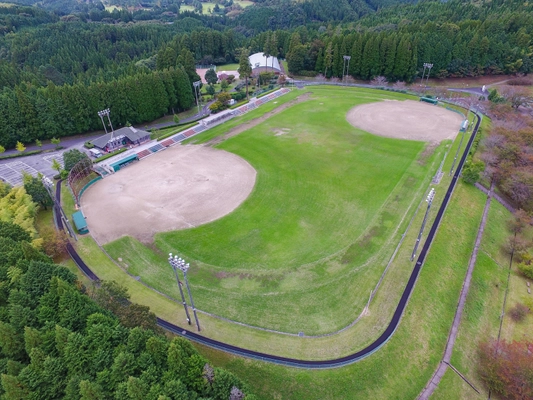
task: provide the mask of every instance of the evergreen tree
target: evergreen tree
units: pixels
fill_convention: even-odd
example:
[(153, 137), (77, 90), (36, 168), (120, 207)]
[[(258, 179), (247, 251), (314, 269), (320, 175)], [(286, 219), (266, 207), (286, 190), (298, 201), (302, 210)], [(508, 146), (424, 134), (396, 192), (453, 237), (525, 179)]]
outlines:
[(248, 80), (252, 73), (252, 67), (249, 60), (248, 50), (247, 49), (243, 49), (240, 56), (238, 72), (240, 76), (240, 79), (244, 78), (245, 80), (246, 92), (246, 97), (248, 100), (249, 96)]
[[(333, 62), (333, 55), (332, 42), (329, 42), (326, 48), (324, 55), (324, 76), (327, 78), (331, 76), (331, 70)], [(328, 74), (329, 71), (329, 76)]]

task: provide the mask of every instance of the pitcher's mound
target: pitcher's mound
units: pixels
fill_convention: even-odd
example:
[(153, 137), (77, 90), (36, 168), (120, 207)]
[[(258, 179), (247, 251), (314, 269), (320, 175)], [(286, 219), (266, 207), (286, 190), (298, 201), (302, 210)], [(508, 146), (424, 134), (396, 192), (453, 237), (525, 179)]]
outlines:
[(255, 169), (243, 159), (231, 153), (207, 147), (206, 146), (175, 146), (128, 167), (111, 176), (97, 182), (86, 191), (81, 200), (82, 208), (92, 235), (101, 245), (126, 235), (132, 236), (145, 243), (152, 241), (155, 233), (194, 227), (218, 219), (236, 209), (250, 194), (255, 183), (256, 173)]
[(464, 118), (457, 113), (434, 105), (417, 101), (407, 100), (405, 101), (385, 101), (360, 105), (353, 108), (347, 113), (347, 119), (350, 124), (367, 132), (382, 136), (395, 138), (433, 142), (439, 142), (446, 139), (454, 139), (460, 129)]

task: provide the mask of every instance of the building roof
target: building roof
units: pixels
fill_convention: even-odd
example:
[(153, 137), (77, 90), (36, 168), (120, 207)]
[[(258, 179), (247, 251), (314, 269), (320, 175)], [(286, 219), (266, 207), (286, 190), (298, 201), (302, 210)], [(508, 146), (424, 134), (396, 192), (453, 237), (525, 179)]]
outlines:
[(121, 138), (126, 137), (133, 142), (142, 138), (146, 137), (150, 135), (150, 133), (142, 130), (137, 129), (131, 126), (121, 128), (111, 133), (108, 133), (104, 135), (92, 140), (91, 143), (95, 146), (99, 148), (103, 148), (111, 141), (111, 137), (113, 137), (113, 140), (117, 140)]
[(250, 56), (249, 55), (249, 60), (252, 67), (252, 70), (256, 68), (264, 67), (273, 68), (278, 71), (281, 71), (279, 62), (277, 58), (272, 56), (268, 57), (268, 60), (261, 51), (260, 53), (256, 53)]
[(88, 231), (87, 224), (84, 216), (82, 212), (80, 211), (76, 211), (78, 212), (73, 213), (72, 218), (77, 229), (80, 233), (86, 233), (83, 231)]

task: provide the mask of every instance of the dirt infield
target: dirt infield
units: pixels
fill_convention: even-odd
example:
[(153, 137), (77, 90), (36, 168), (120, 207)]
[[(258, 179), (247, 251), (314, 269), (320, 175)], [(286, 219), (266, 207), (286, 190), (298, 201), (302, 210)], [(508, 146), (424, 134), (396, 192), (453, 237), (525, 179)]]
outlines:
[(427, 103), (416, 101), (408, 100), (406, 101), (385, 101), (360, 105), (353, 108), (348, 112), (346, 118), (350, 124), (365, 131), (382, 136), (395, 138), (433, 142), (439, 142), (446, 139), (453, 139), (457, 134), (464, 119), (458, 113)]
[(253, 167), (241, 158), (231, 153), (203, 146), (174, 146), (97, 182), (86, 191), (81, 200), (81, 205), (92, 235), (101, 245), (126, 235), (132, 236), (145, 243), (151, 242), (155, 233), (197, 226), (217, 219), (229, 213), (239, 206), (250, 194), (255, 184), (256, 172)]

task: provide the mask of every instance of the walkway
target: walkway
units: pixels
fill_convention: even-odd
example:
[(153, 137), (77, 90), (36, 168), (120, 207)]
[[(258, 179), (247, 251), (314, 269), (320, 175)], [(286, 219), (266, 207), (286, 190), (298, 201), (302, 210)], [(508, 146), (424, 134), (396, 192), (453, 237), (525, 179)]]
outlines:
[(449, 366), (468, 384), (477, 392), (480, 393), (473, 385), (450, 364), (453, 349), (462, 317), (471, 282), (473, 272), (487, 219), (491, 201), (494, 185), (493, 183), (489, 191), (482, 218), (476, 239), (474, 248), (470, 260), (466, 276), (463, 285), (459, 301), (454, 319), (448, 338), (444, 354), (440, 363), (434, 374), (418, 398), (420, 400), (428, 400), (439, 384), (446, 371)]

